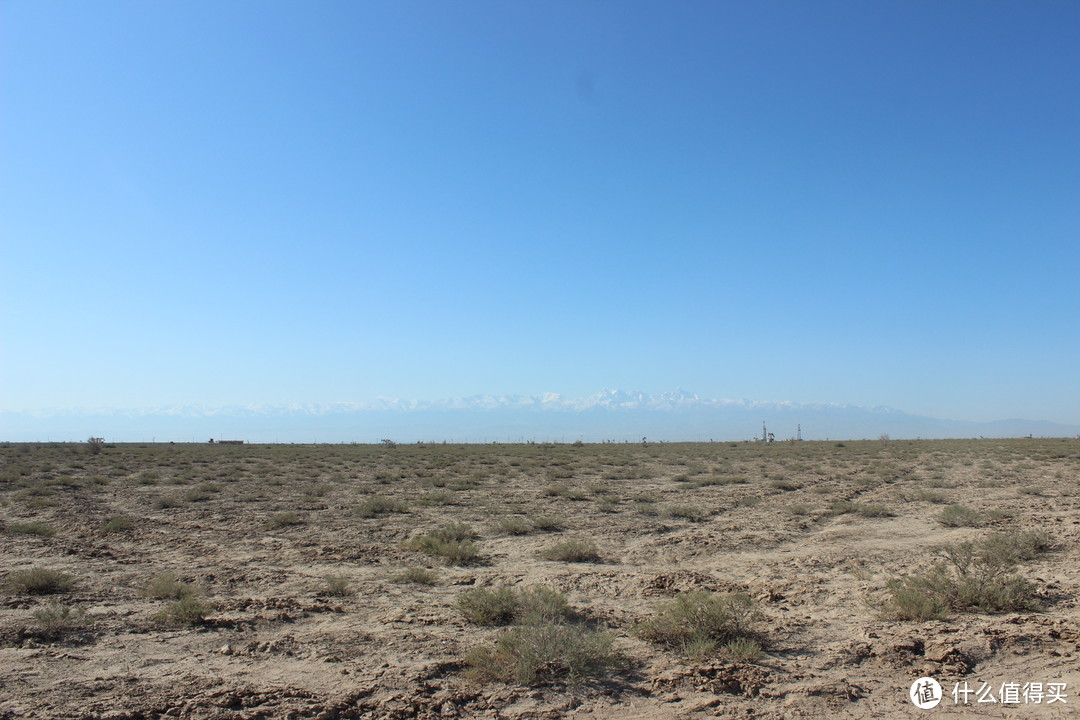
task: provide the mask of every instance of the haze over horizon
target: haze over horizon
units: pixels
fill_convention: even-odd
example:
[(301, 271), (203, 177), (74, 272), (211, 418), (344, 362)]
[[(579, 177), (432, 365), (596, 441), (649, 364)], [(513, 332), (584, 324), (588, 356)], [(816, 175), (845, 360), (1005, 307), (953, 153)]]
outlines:
[(776, 439), (853, 440), (886, 436), (896, 439), (1038, 437), (1080, 438), (1080, 424), (1069, 425), (1029, 419), (1003, 419), (990, 423), (917, 416), (895, 408), (822, 403), (802, 403), (706, 398), (681, 389), (656, 395), (608, 388), (584, 398), (568, 398), (554, 392), (533, 396), (501, 396), (483, 395), (427, 401), (383, 398), (372, 402), (350, 403), (206, 407), (197, 405), (79, 411), (0, 411), (0, 441), (81, 441), (90, 436), (105, 437), (112, 442), (185, 441), (200, 442), (215, 437), (259, 443), (372, 442), (388, 437), (399, 442), (419, 442), (634, 441), (644, 437), (659, 441), (723, 441), (760, 439), (766, 425)]
[(912, 2), (614, 3), (254, 2), (164, 4), (117, 1), (0, 3), (0, 413), (8, 418), (51, 410), (316, 405), (400, 398), (427, 401), (483, 395), (584, 398), (607, 386), (657, 394), (688, 387), (701, 397), (893, 407), (917, 416), (982, 423), (1014, 418), (1080, 426), (1080, 291), (1080, 4), (1054, 1), (1024, 6), (1002, 1)]

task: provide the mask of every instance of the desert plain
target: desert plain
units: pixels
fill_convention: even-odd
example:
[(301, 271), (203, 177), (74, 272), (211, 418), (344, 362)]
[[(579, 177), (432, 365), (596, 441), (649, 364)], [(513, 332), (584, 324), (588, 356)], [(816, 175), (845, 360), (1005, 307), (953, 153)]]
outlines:
[[(799, 442), (268, 445), (60, 443), (0, 444), (0, 718), (142, 719), (341, 718), (757, 718), (1076, 717), (1080, 701), (1080, 439), (888, 440)], [(920, 710), (908, 695), (914, 681), (928, 676), (942, 687), (938, 706)]]

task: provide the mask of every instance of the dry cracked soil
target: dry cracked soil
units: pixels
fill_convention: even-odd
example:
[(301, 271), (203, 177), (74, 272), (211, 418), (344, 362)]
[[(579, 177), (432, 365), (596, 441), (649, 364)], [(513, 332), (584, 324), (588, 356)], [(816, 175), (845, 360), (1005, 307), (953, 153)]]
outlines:
[[(1080, 701), (1080, 553), (1080, 439), (905, 441), (884, 439), (852, 442), (455, 445), (0, 444), (0, 718), (181, 718), (227, 720), (254, 718), (682, 718), (1075, 717)], [(551, 658), (541, 658), (531, 680), (485, 674), (474, 667), (474, 648), (492, 648), (512, 630), (467, 621), (460, 605), (469, 592), (538, 586), (561, 593), (574, 613), (568, 627), (610, 641), (611, 662), (569, 678)], [(759, 613), (751, 634), (760, 648), (737, 654), (730, 646), (662, 644), (639, 631), (672, 600), (700, 592), (748, 595)], [(994, 537), (1037, 539), (984, 583), (1007, 582), (1013, 593), (1000, 608), (960, 602), (925, 611), (929, 585), (910, 585), (911, 598), (897, 595), (905, 577), (957, 580), (956, 548), (981, 548)], [(938, 680), (944, 696), (936, 709), (922, 711), (909, 700), (909, 687), (921, 676)], [(416, 539), (454, 523), (461, 538), (456, 554)], [(543, 555), (568, 539), (591, 551), (580, 561)]]

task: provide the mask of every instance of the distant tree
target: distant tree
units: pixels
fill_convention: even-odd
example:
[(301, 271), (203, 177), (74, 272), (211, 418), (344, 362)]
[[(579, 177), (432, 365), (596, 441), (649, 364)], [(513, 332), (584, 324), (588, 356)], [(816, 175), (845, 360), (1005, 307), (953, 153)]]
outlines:
[(100, 453), (104, 447), (104, 438), (98, 437), (90, 437), (88, 440), (88, 450), (90, 453), (95, 455)]
[(397, 443), (393, 440), (388, 438), (385, 438), (380, 441), (385, 447), (393, 449), (397, 447)]

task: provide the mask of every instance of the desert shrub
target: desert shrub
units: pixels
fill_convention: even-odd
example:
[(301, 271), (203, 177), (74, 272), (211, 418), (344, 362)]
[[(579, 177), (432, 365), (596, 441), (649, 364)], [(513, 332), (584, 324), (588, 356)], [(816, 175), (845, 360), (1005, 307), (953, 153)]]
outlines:
[(334, 597), (346, 597), (351, 595), (352, 591), (346, 578), (339, 576), (329, 575), (324, 580), (324, 586), (321, 591), (323, 594)]
[(48, 594), (64, 592), (70, 589), (74, 582), (72, 577), (62, 572), (41, 567), (34, 567), (27, 570), (14, 572), (8, 578), (8, 584), (12, 590), (19, 593), (34, 594)]
[(49, 525), (41, 522), (32, 521), (24, 523), (12, 523), (6, 527), (11, 533), (35, 535), (45, 537), (53, 537), (56, 533), (56, 529)]
[(714, 651), (734, 641), (743, 640), (757, 640), (756, 626), (762, 615), (751, 597), (741, 593), (714, 593), (700, 590), (682, 593), (658, 606), (654, 617), (635, 625), (633, 630), (639, 637), (684, 653), (699, 655), (710, 647)]
[(203, 483), (184, 492), (180, 497), (187, 502), (201, 502), (209, 499), (214, 494), (220, 491), (220, 486), (210, 483)]
[(549, 516), (540, 515), (531, 518), (532, 525), (534, 530), (544, 532), (557, 532), (562, 530), (565, 526), (564, 522), (556, 518)]
[(268, 529), (278, 529), (286, 527), (298, 525), (301, 521), (299, 514), (294, 511), (287, 511), (273, 515), (268, 519), (266, 524)]
[(519, 603), (517, 593), (511, 587), (504, 587), (491, 590), (484, 588), (477, 588), (460, 595), (454, 604), (465, 620), (473, 624), (486, 626), (495, 625), (509, 625), (517, 615)]
[(140, 485), (155, 485), (160, 478), (160, 472), (156, 470), (146, 470), (140, 473), (136, 478), (136, 483)]
[(169, 624), (189, 625), (202, 623), (208, 614), (213, 611), (213, 604), (193, 596), (187, 596), (170, 603), (159, 613), (155, 617), (158, 621)]
[(993, 612), (1021, 611), (1037, 609), (1033, 585), (1015, 571), (1021, 561), (1030, 559), (1050, 548), (1052, 543), (1050, 537), (1042, 531), (1023, 532), (996, 533), (980, 540), (949, 544), (934, 549), (940, 558), (926, 571), (889, 580), (886, 587), (888, 596), (882, 607), (884, 613), (893, 618), (907, 620), (923, 620), (942, 617), (947, 610)]
[(525, 518), (517, 517), (499, 519), (495, 524), (495, 531), (502, 535), (518, 536), (527, 534), (534, 530), (534, 524)]
[(675, 505), (667, 507), (665, 513), (668, 517), (684, 519), (694, 522), (702, 522), (708, 519), (709, 513), (701, 507), (693, 505)]
[(813, 509), (810, 505), (799, 503), (788, 505), (787, 510), (792, 516), (805, 516), (811, 514)]
[(95, 455), (100, 454), (104, 447), (104, 439), (99, 437), (90, 437), (87, 442), (87, 449), (89, 453)]
[(169, 495), (159, 497), (154, 500), (153, 505), (156, 509), (165, 509), (179, 507), (183, 503), (178, 497)]
[(35, 626), (35, 635), (47, 639), (55, 639), (68, 630), (82, 626), (85, 619), (85, 611), (80, 608), (74, 608), (54, 601), (34, 611), (33, 615)]
[(417, 536), (409, 540), (406, 544), (407, 549), (415, 550), (443, 558), (449, 565), (466, 565), (476, 562), (479, 558), (479, 551), (475, 543), (470, 538), (477, 536), (470, 526), (459, 522), (453, 522), (422, 535)]
[(395, 578), (395, 582), (427, 585), (434, 585), (437, 581), (437, 575), (432, 571), (426, 568), (414, 566), (410, 567), (405, 570)]
[(456, 502), (456, 496), (450, 491), (440, 490), (442, 491), (431, 492), (426, 494), (416, 501), (418, 505), (431, 506), (440, 506), (451, 505)]
[(795, 482), (782, 478), (778, 478), (771, 481), (769, 484), (772, 488), (784, 491), (793, 491), (799, 489), (800, 486)]
[(469, 668), (467, 675), (479, 680), (496, 680), (527, 685), (542, 681), (560, 681), (574, 686), (601, 677), (622, 664), (622, 657), (614, 650), (612, 636), (609, 632), (591, 630), (582, 625), (570, 625), (551, 622), (543, 622), (516, 626), (503, 631), (496, 639), (494, 646), (472, 648), (464, 659)]
[(547, 560), (567, 562), (598, 562), (601, 558), (595, 543), (589, 540), (581, 539), (568, 539), (545, 548), (539, 553), (540, 557)]
[(733, 662), (755, 662), (760, 660), (763, 655), (763, 651), (759, 642), (750, 638), (738, 638), (729, 641), (722, 646), (719, 651), (723, 657)]
[(541, 586), (533, 586), (521, 589), (505, 587), (495, 589), (477, 588), (462, 594), (455, 603), (457, 609), (468, 622), (478, 625), (491, 626), (559, 621), (569, 617), (571, 612), (564, 595), (554, 590)]
[(135, 528), (135, 522), (128, 518), (119, 516), (111, 518), (101, 526), (101, 532), (108, 534), (123, 532)]
[(174, 574), (169, 573), (156, 576), (150, 580), (140, 593), (142, 596), (161, 599), (168, 598), (179, 600), (199, 594), (199, 590), (197, 586), (183, 582)]
[(372, 496), (359, 505), (354, 510), (354, 514), (362, 518), (372, 518), (380, 515), (394, 513), (404, 513), (408, 512), (408, 506), (403, 502), (380, 496)]
[(983, 523), (983, 516), (976, 510), (960, 504), (952, 504), (943, 509), (939, 515), (939, 522), (948, 527), (980, 527)]
[(866, 504), (853, 501), (838, 501), (831, 506), (830, 512), (834, 514), (856, 514), (862, 517), (891, 517), (896, 514), (887, 506), (874, 504)]
[(891, 509), (886, 506), (877, 504), (859, 504), (855, 512), (862, 517), (869, 517), (873, 518), (884, 517), (892, 517), (896, 515)]
[(633, 509), (637, 514), (648, 517), (654, 517), (659, 515), (659, 510), (654, 503), (650, 502), (637, 501), (633, 503)]
[(902, 500), (909, 501), (917, 501), (928, 502), (936, 504), (944, 504), (948, 503), (947, 495), (944, 493), (924, 488), (920, 488), (912, 492), (899, 494)]

